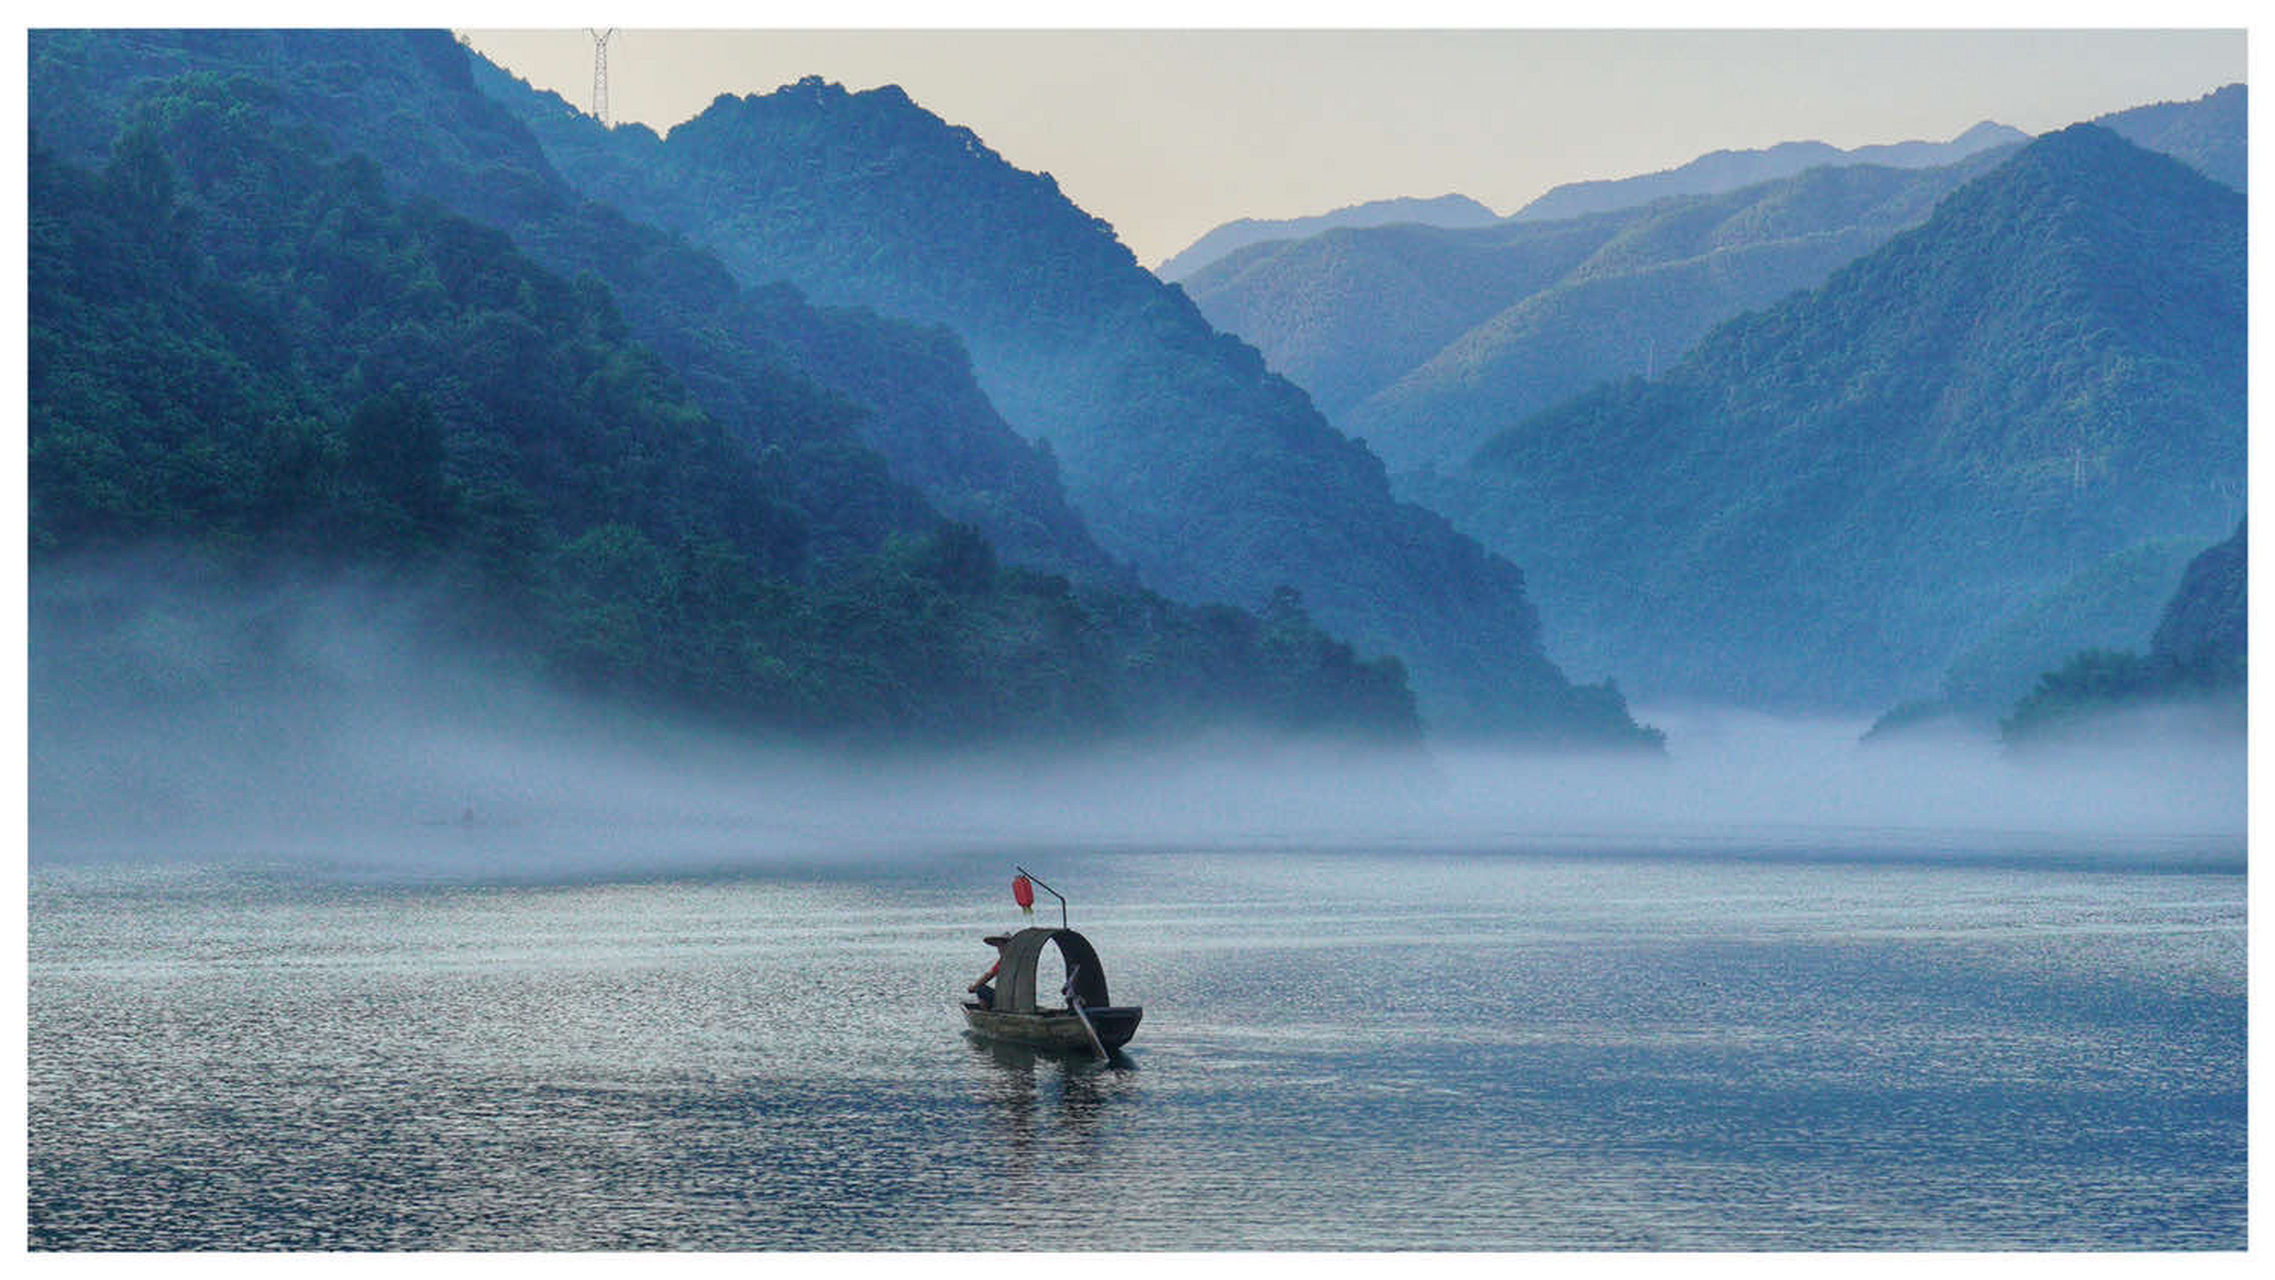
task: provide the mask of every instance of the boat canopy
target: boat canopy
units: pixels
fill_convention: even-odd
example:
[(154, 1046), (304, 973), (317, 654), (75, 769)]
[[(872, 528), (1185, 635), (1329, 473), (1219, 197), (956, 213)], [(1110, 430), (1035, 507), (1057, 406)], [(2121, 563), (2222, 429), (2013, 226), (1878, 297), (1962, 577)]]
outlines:
[(1093, 947), (1081, 934), (1070, 929), (1033, 927), (1015, 933), (1003, 948), (993, 1009), (1001, 1012), (1030, 1013), (1037, 1012), (1037, 967), (1044, 945), (1055, 942), (1074, 980), (1075, 990), (1087, 1008), (1101, 1008), (1111, 1004), (1102, 965)]

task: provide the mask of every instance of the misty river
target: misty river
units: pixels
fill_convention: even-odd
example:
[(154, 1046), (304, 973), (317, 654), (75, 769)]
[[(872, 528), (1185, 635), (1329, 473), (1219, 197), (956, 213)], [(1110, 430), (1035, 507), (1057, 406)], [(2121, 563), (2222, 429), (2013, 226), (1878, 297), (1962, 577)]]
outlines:
[[(1887, 831), (1706, 842), (1570, 841), (1556, 847), (1033, 847), (705, 872), (488, 875), (291, 860), (33, 862), (29, 921), (29, 1234), (40, 1249), (1382, 1249), (2243, 1248), (2246, 1218), (2246, 877), (2238, 838), (1928, 842)], [(971, 1039), (954, 1003), (989, 957), (979, 935), (1020, 922), (1007, 885), (1017, 860), (1065, 890), (1120, 1002), (1145, 1006), (1143, 1028), (1114, 1065), (1041, 1057)], [(442, 865), (475, 866), (498, 830), (436, 826), (423, 837)]]

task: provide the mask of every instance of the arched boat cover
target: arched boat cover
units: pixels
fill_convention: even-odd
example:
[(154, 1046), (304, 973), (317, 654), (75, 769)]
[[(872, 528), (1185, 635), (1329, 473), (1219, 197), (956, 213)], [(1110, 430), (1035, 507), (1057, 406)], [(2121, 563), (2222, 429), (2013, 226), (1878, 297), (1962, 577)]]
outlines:
[[(1072, 929), (1026, 928), (1013, 935), (1003, 949), (994, 1009), (1001, 1012), (1030, 1013), (1037, 1012), (1037, 967), (1043, 947), (1055, 941), (1069, 970), (1075, 974), (1075, 990), (1086, 1007), (1100, 1008), (1111, 1004), (1102, 966), (1092, 945), (1080, 934)], [(1058, 1007), (1055, 991), (1045, 994), (1053, 998), (1047, 1007)]]

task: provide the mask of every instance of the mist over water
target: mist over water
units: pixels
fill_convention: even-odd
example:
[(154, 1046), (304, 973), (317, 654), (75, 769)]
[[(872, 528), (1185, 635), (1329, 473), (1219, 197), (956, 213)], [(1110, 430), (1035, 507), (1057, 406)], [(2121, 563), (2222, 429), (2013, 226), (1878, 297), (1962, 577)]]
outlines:
[(1642, 708), (1641, 718), (1668, 731), (1666, 756), (1530, 752), (1436, 742), (1417, 752), (1217, 731), (1168, 744), (904, 750), (794, 745), (561, 692), (437, 641), (418, 625), (418, 597), (396, 590), (290, 587), (225, 599), (201, 598), (114, 565), (99, 573), (41, 583), (32, 650), (30, 804), (34, 858), (305, 858), (444, 871), (599, 874), (890, 859), (1008, 847), (1470, 848), (1929, 856), (2036, 850), (2069, 858), (2240, 864), (2248, 787), (2242, 744), (2143, 722), (2101, 744), (2015, 754), (1988, 737), (1926, 737), (1863, 745), (1859, 721), (1796, 719), (1715, 707)]

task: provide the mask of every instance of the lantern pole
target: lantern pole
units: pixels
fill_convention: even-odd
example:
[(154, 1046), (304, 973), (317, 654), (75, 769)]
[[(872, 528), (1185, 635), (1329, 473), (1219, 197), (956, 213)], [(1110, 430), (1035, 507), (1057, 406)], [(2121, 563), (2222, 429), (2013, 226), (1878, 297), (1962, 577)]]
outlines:
[(1037, 886), (1049, 892), (1061, 902), (1062, 912), (1062, 928), (1068, 928), (1067, 919), (1067, 900), (1053, 888), (1042, 881), (1032, 873), (1015, 864), (1015, 869), (1020, 875), (1024, 876)]

